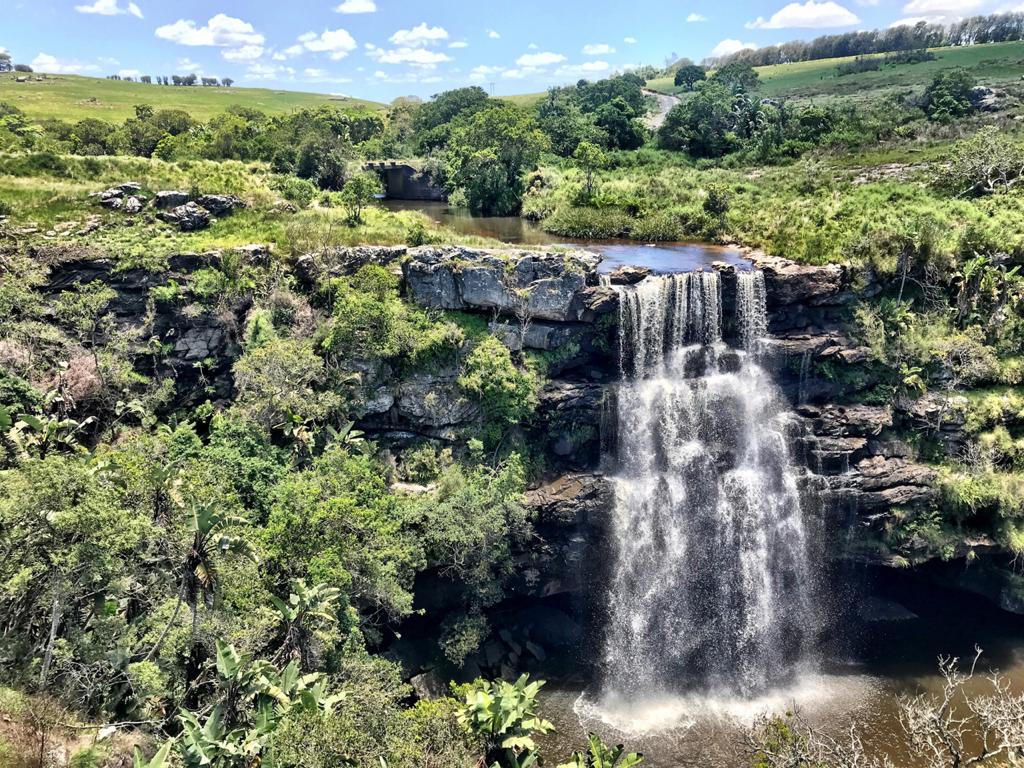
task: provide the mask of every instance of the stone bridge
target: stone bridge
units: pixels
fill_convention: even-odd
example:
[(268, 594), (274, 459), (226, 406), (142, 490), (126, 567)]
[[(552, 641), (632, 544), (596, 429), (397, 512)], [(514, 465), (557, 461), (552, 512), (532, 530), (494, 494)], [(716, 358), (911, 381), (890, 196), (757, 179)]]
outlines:
[(366, 170), (378, 172), (384, 185), (386, 198), (400, 200), (445, 201), (447, 197), (444, 189), (433, 183), (430, 177), (409, 163), (397, 160), (371, 161), (365, 165)]

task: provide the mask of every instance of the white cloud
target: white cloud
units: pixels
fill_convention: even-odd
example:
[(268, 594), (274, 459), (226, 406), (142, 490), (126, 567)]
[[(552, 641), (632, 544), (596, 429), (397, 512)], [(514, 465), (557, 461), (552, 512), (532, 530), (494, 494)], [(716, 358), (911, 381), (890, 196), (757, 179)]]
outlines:
[(133, 77), (133, 78), (141, 76), (141, 71), (137, 69), (123, 69), (119, 70), (118, 75), (123, 78)]
[(251, 61), (260, 58), (263, 54), (265, 49), (259, 45), (246, 45), (238, 48), (231, 48), (223, 50), (222, 55), (225, 60), (232, 61)]
[(75, 6), (75, 10), (80, 13), (108, 16), (125, 15), (129, 14), (141, 19), (143, 16), (140, 7), (133, 2), (128, 2), (125, 7), (119, 6), (117, 0), (97, 0), (91, 5), (79, 5)]
[(637, 43), (637, 39), (636, 38), (631, 36), (628, 36), (623, 39), (624, 43), (632, 45), (633, 44)]
[(303, 73), (306, 77), (317, 78), (321, 78), (327, 76), (327, 71), (323, 69), (315, 68), (304, 68)]
[(374, 0), (345, 0), (334, 9), (336, 13), (349, 14), (360, 14), (376, 12), (377, 8)]
[(527, 45), (528, 50), (538, 50), (539, 46), (536, 44), (531, 42)]
[(749, 29), (821, 28), (839, 27), (860, 24), (860, 19), (848, 9), (830, 0), (819, 2), (808, 0), (804, 3), (791, 2), (767, 19), (760, 17), (744, 26)]
[(302, 54), (305, 49), (302, 44), (294, 44), (284, 49), (284, 51), (280, 55), (280, 59), (278, 54), (275, 54), (274, 58), (279, 60), (284, 58), (297, 56)]
[(731, 55), (742, 50), (755, 50), (758, 46), (753, 43), (745, 43), (735, 39), (724, 39), (717, 44), (712, 50), (710, 55), (715, 58)]
[(454, 41), (448, 45), (448, 48), (453, 49), (463, 49), (469, 46), (468, 42), (464, 41)]
[(43, 72), (51, 74), (75, 74), (87, 72), (94, 72), (99, 69), (97, 65), (93, 64), (85, 64), (74, 61), (62, 61), (51, 55), (41, 52), (32, 60), (31, 65), (34, 70), (38, 72)]
[(272, 65), (258, 62), (254, 62), (249, 65), (246, 72), (247, 77), (251, 79), (267, 80), (290, 79), (294, 77), (295, 72), (294, 68), (277, 65)]
[(211, 18), (206, 25), (200, 27), (192, 20), (179, 20), (171, 24), (161, 26), (156, 29), (155, 34), (159, 38), (187, 46), (206, 46), (239, 47), (246, 45), (262, 45), (265, 40), (264, 36), (256, 31), (251, 24), (240, 19), (220, 13)]
[[(308, 32), (299, 36), (298, 40), (306, 50), (317, 53), (329, 53), (331, 60), (341, 60), (358, 47), (356, 41), (345, 29), (340, 28), (335, 30), (325, 30), (318, 35), (314, 32)], [(295, 46), (291, 46), (286, 52), (293, 50)]]
[(473, 68), (469, 75), (469, 80), (480, 82), (491, 76), (496, 75), (501, 73), (502, 67), (480, 65)]
[(178, 60), (175, 68), (177, 72), (188, 74), (193, 73), (199, 75), (203, 73), (202, 65), (192, 61), (188, 58)]
[(582, 51), (584, 55), (592, 56), (605, 55), (615, 53), (615, 49), (611, 45), (600, 43), (602, 44), (588, 44), (583, 46)]
[(435, 68), (438, 64), (453, 60), (448, 55), (438, 51), (429, 50), (421, 47), (404, 47), (388, 50), (371, 45), (367, 45), (367, 55), (379, 63), (388, 64), (406, 64), (422, 68)]
[(424, 21), (417, 26), (411, 29), (401, 29), (395, 32), (389, 39), (394, 45), (402, 47), (415, 47), (429, 45), (447, 40), (449, 34), (443, 27), (428, 27)]
[(982, 4), (982, 0), (912, 0), (903, 7), (903, 13), (911, 15), (930, 16), (935, 15), (956, 14), (961, 15), (979, 8)]
[(575, 65), (568, 65), (557, 68), (554, 74), (559, 77), (570, 78), (575, 78), (584, 77), (606, 72), (611, 69), (611, 65), (607, 62), (602, 60), (597, 60)]
[(502, 77), (508, 79), (524, 79), (541, 73), (541, 70), (535, 67), (523, 67), (519, 68), (512, 68), (503, 70), (501, 74)]
[(567, 59), (561, 54), (550, 52), (540, 52), (542, 53), (526, 54), (522, 55), (516, 60), (516, 64), (520, 67), (537, 67), (546, 66), (563, 62)]
[(707, 17), (701, 14), (695, 12), (691, 12), (686, 18), (686, 22), (691, 23), (695, 23), (708, 21)]
[(491, 39), (499, 39), (501, 36), (496, 30), (492, 29), (487, 29), (486, 32), (487, 37)]

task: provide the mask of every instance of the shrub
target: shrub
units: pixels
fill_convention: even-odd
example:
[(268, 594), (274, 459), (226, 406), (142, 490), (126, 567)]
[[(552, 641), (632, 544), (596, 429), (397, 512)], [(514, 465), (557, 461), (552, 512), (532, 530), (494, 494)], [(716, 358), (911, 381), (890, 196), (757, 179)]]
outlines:
[(538, 402), (538, 379), (530, 370), (521, 370), (513, 363), (509, 349), (495, 337), (489, 336), (476, 346), (467, 359), (463, 370), (458, 380), (459, 385), (479, 402), (486, 419), (483, 432), (486, 440), (492, 445), (499, 440), (509, 427), (523, 422), (532, 416)]
[(936, 121), (945, 122), (967, 115), (973, 110), (971, 91), (977, 83), (965, 69), (958, 68), (939, 72), (925, 90), (923, 96), (923, 108), (929, 118)]

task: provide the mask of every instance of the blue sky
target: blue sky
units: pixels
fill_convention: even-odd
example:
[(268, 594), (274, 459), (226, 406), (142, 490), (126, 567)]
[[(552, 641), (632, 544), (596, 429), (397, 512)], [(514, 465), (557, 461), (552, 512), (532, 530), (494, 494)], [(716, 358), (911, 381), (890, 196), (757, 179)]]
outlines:
[(699, 60), (709, 55), (836, 32), (883, 27), (905, 20), (949, 21), (969, 14), (1024, 9), (1019, 0), (823, 0), (743, 0), (734, 3), (711, 0), (497, 0), (470, 3), (453, 0), (181, 0), (171, 3), (148, 0), (9, 0), (0, 18), (0, 47), (9, 50), (16, 62), (32, 64), (38, 71), (98, 75), (167, 75), (191, 73), (233, 78), (237, 84), (346, 94), (383, 101), (407, 94), (423, 96), (467, 84), (480, 84), (497, 95), (541, 91), (550, 85), (596, 78), (639, 64), (662, 64), (671, 53)]

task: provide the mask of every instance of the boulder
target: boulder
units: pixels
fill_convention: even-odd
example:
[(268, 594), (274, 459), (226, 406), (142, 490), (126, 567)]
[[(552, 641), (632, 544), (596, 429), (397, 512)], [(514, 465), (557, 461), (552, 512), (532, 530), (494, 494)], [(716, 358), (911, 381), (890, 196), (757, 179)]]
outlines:
[(169, 210), (186, 204), (190, 198), (188, 192), (173, 190), (164, 190), (156, 193), (154, 200), (154, 206), (160, 210)]
[(144, 206), (144, 200), (137, 196), (130, 196), (124, 199), (123, 210), (125, 213), (133, 215), (141, 212)]
[(232, 195), (209, 195), (201, 195), (196, 202), (205, 209), (215, 216), (223, 216), (230, 215), (234, 210), (245, 207), (244, 201), (237, 197)]
[(645, 267), (624, 265), (617, 268), (608, 275), (609, 280), (612, 285), (633, 285), (640, 282), (651, 274), (652, 269)]
[(195, 231), (208, 228), (211, 218), (209, 212), (194, 202), (189, 202), (173, 209), (159, 213), (158, 217), (162, 220), (176, 226), (182, 231)]

